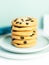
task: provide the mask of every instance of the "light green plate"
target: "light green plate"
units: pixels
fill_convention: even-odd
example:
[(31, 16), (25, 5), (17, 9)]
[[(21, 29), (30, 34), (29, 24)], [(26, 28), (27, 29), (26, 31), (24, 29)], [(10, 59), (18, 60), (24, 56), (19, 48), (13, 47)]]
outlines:
[[(49, 51), (48, 53), (49, 49), (49, 48), (46, 49), (42, 51), (37, 53), (27, 54), (21, 54), (8, 52), (1, 48), (0, 49), (0, 57), (8, 59), (11, 59), (20, 60), (25, 59), (23, 60), (30, 59), (28, 60), (32, 59), (36, 59), (40, 57), (45, 57), (47, 53), (48, 55)], [(47, 50), (48, 50), (48, 51), (47, 52)]]
[(1, 47), (5, 49), (6, 50), (10, 51), (10, 52), (23, 53), (28, 53), (37, 52), (42, 50), (48, 47), (49, 45), (49, 38), (48, 37), (43, 35), (41, 31), (38, 31), (41, 33), (38, 33), (37, 43), (34, 47), (28, 48), (17, 48), (11, 44), (11, 38), (10, 34), (5, 35), (4, 37), (0, 39), (0, 43)]

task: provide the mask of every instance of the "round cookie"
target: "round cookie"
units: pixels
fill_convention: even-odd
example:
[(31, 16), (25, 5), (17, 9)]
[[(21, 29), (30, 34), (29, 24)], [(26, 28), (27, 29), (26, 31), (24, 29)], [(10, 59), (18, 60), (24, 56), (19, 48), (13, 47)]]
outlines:
[(12, 32), (12, 35), (23, 36), (31, 36), (35, 34), (37, 33), (33, 31), (29, 31), (25, 32), (27, 31), (23, 32), (17, 32), (19, 31), (16, 32)]
[(22, 40), (26, 39), (24, 40), (30, 40), (31, 38), (31, 40), (38, 37), (37, 36), (36, 34), (31, 36), (25, 36), (27, 37), (23, 36), (18, 36), (12, 35), (12, 39)]
[(34, 43), (28, 44), (24, 44), (22, 45), (18, 44), (14, 43), (16, 44), (12, 43), (15, 47), (21, 48), (25, 48), (34, 47), (32, 46), (36, 45), (36, 40)]
[(36, 18), (28, 17), (23, 17), (19, 18), (16, 18), (16, 19), (12, 21), (12, 44), (17, 47), (20, 48), (24, 48), (31, 47), (35, 45), (37, 40), (36, 37), (37, 39), (37, 19)]
[(34, 27), (21, 27), (13, 26), (12, 29), (12, 31), (27, 31), (36, 30), (36, 26)]
[(17, 26), (21, 26), (25, 27), (29, 26), (33, 26), (37, 25), (37, 19), (36, 18), (26, 17), (25, 18), (23, 17), (21, 18), (16, 18), (16, 19), (12, 21), (12, 25)]
[(18, 40), (14, 39), (13, 38), (12, 43), (17, 44), (22, 44), (20, 45), (25, 44), (30, 44), (36, 42), (36, 39), (28, 40)]

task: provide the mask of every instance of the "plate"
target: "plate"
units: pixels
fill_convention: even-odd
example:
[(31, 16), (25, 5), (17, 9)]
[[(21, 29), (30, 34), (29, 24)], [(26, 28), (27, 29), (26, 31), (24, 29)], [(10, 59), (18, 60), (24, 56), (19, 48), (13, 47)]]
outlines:
[(45, 57), (48, 52), (47, 53), (43, 51), (39, 53), (26, 54), (22, 54), (12, 53), (6, 51), (2, 48), (0, 48), (1, 49), (0, 52), (0, 57), (7, 59), (18, 60), (27, 60), (25, 59), (29, 60), (32, 59), (36, 59), (42, 56), (43, 57), (44, 55)]
[(49, 45), (49, 38), (45, 35), (42, 33), (44, 31), (41, 32), (39, 29), (38, 35), (37, 42), (35, 46), (30, 48), (17, 48), (11, 44), (11, 36), (12, 35), (8, 34), (4, 36), (2, 36), (4, 37), (0, 39), (0, 43), (1, 47), (5, 49), (6, 50), (10, 51), (10, 52), (23, 53), (29, 53), (41, 51), (48, 47)]

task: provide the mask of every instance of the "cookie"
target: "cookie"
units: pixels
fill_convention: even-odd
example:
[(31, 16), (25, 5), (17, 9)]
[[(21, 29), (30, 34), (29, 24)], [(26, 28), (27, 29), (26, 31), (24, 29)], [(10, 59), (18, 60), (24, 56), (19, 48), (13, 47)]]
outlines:
[(22, 48), (31, 47), (35, 45), (37, 40), (37, 19), (36, 18), (28, 17), (23, 17), (19, 18), (16, 18), (16, 19), (12, 21), (12, 44), (17, 47), (20, 48)]
[(24, 44), (22, 45), (18, 44), (14, 43), (16, 44), (12, 43), (15, 47), (22, 48), (27, 48), (32, 47), (36, 45), (36, 40), (34, 43), (28, 44)]
[(23, 40), (11, 39), (13, 40), (12, 43), (17, 44), (22, 44), (20, 45), (25, 44), (30, 44), (36, 42), (36, 39), (28, 40)]
[(13, 32), (18, 31), (27, 31), (36, 30), (36, 26), (32, 27), (23, 27), (13, 26), (12, 29), (12, 31), (15, 31)]
[(33, 26), (37, 25), (37, 19), (35, 18), (28, 17), (22, 18), (24, 17), (20, 18), (16, 18), (16, 19), (12, 21), (12, 25), (17, 26), (21, 26), (25, 27), (29, 26)]
[(12, 39), (22, 40), (26, 39), (24, 40), (31, 40), (37, 38), (37, 35), (36, 34), (31, 36), (25, 36), (27, 37), (23, 36), (18, 36), (12, 35)]
[(13, 30), (12, 35), (23, 36), (31, 36), (35, 34), (37, 33), (33, 31), (29, 31), (21, 32), (16, 31), (18, 32), (14, 32)]

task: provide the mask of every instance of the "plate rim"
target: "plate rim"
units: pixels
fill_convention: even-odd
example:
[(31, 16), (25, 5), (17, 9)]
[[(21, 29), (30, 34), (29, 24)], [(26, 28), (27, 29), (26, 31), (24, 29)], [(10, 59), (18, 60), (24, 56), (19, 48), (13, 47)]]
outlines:
[[(0, 44), (0, 46), (6, 50), (10, 51), (11, 52), (16, 52), (14, 53), (18, 52), (16, 53), (31, 53), (41, 51), (48, 47), (49, 47), (49, 44), (43, 47), (44, 48), (34, 49), (33, 51), (29, 51), (29, 52), (28, 51), (22, 52), (22, 50), (20, 51), (15, 51), (6, 47), (5, 48), (3, 44)], [(41, 34), (44, 36), (47, 38), (46, 35)], [(4, 37), (0, 39), (1, 40), (5, 38)], [(11, 34), (8, 34), (5, 36), (9, 35)], [(0, 42), (1, 42), (2, 41), (0, 41)]]
[(5, 50), (0, 50), (3, 52), (0, 53), (0, 57), (7, 59), (18, 60), (16, 59), (23, 60), (35, 58), (37, 58), (41, 56), (41, 55), (45, 55), (49, 53), (48, 52), (46, 53), (38, 54), (40, 53), (34, 54), (21, 54), (23, 55), (19, 54), (16, 54), (4, 51)]

